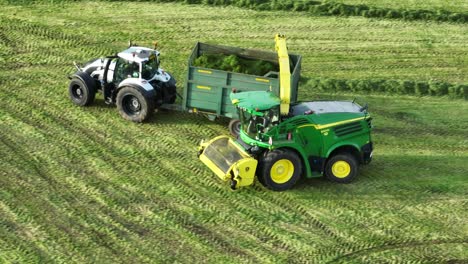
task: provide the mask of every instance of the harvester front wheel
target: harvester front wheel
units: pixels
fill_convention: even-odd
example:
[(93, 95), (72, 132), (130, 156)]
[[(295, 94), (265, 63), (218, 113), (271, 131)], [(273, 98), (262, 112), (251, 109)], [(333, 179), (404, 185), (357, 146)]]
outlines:
[(241, 124), (239, 119), (231, 119), (228, 126), (229, 128), (229, 130), (232, 136), (236, 137), (239, 136), (241, 128)]
[(142, 122), (149, 118), (154, 111), (154, 103), (151, 98), (147, 98), (138, 90), (132, 87), (124, 87), (118, 92), (117, 96), (116, 101), (119, 112), (124, 119), (135, 122)]
[(258, 180), (266, 187), (275, 191), (283, 191), (289, 189), (300, 179), (302, 172), (302, 164), (300, 159), (295, 152), (287, 150), (278, 149), (267, 152), (260, 161)]
[(325, 174), (326, 178), (332, 181), (342, 183), (348, 183), (352, 181), (357, 175), (358, 167), (358, 163), (354, 157), (350, 154), (342, 153), (343, 154), (338, 154), (330, 158), (326, 165)]

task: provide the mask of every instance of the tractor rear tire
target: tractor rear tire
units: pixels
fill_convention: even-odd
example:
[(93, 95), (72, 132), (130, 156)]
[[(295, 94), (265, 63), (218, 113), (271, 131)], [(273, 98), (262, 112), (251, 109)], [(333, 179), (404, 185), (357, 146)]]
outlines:
[(325, 174), (326, 178), (332, 181), (340, 183), (349, 183), (355, 179), (357, 175), (358, 171), (358, 163), (356, 159), (353, 155), (346, 153), (342, 153), (332, 156), (327, 162), (325, 170)]
[(275, 191), (283, 191), (289, 189), (294, 186), (297, 181), (301, 178), (302, 170), (302, 164), (300, 159), (296, 153), (292, 151), (284, 149), (277, 149), (266, 153), (260, 161), (259, 172), (258, 176), (261, 183), (268, 188)]
[(238, 119), (231, 119), (231, 121), (229, 123), (228, 127), (231, 134), (233, 136), (237, 138), (240, 134), (241, 126), (240, 120)]
[(154, 111), (155, 107), (153, 98), (148, 98), (143, 95), (138, 89), (131, 87), (123, 87), (118, 93), (116, 99), (117, 107), (122, 117), (127, 120), (135, 122), (142, 122), (146, 120), (151, 116)]
[(69, 95), (72, 102), (77, 105), (81, 106), (85, 106), (89, 105), (94, 101), (96, 92), (96, 86), (92, 77), (82, 74), (81, 78), (74, 76), (71, 81), (69, 85)]

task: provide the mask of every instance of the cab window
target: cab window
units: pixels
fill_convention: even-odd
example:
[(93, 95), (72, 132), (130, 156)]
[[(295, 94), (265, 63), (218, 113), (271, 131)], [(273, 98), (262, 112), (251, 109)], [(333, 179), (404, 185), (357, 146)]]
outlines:
[(133, 62), (129, 62), (121, 58), (118, 58), (116, 62), (113, 81), (116, 83), (119, 83), (124, 80), (128, 78), (139, 78), (139, 66), (137, 63)]

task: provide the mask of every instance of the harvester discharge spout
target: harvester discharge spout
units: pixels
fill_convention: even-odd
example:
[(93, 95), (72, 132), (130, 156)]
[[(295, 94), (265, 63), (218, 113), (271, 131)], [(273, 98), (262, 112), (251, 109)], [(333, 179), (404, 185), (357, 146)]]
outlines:
[(220, 178), (224, 181), (230, 182), (231, 188), (233, 189), (240, 187), (251, 185), (254, 180), (257, 165), (258, 161), (252, 157), (244, 150), (237, 143), (227, 136), (219, 136), (207, 142), (202, 142), (199, 147), (199, 159), (208, 167)]

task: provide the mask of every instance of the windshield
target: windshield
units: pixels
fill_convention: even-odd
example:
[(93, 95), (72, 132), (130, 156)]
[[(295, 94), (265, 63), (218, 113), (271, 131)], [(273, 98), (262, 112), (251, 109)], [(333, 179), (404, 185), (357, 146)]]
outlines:
[(115, 63), (114, 76), (114, 82), (118, 83), (128, 78), (138, 78), (139, 76), (139, 66), (138, 64), (134, 62), (130, 62), (121, 58), (117, 58), (119, 59), (114, 59), (116, 64)]
[(158, 55), (157, 57), (155, 53), (151, 54), (148, 60), (148, 61), (143, 62), (142, 73), (142, 78), (147, 80), (152, 79), (157, 72), (159, 67), (159, 62)]
[(260, 116), (252, 114), (247, 111), (243, 109), (240, 110), (240, 114), (241, 126), (242, 130), (251, 138), (258, 138), (258, 133), (266, 133), (270, 128), (278, 123), (279, 119), (279, 109), (276, 107), (271, 109), (263, 111), (263, 115)]

